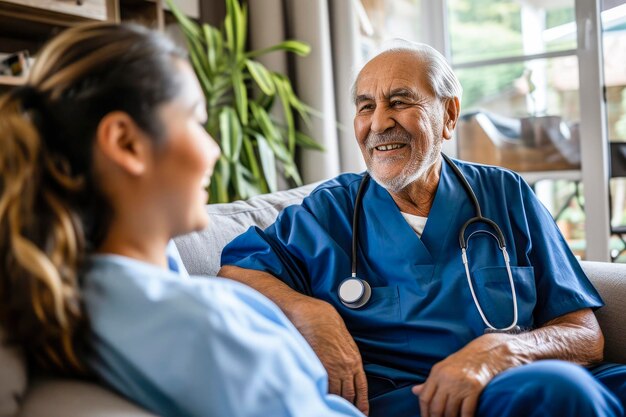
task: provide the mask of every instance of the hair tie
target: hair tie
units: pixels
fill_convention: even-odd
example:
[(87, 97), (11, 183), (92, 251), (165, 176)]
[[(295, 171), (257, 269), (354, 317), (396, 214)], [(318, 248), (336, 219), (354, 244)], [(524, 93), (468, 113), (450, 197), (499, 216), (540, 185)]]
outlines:
[(22, 105), (23, 110), (28, 110), (32, 109), (41, 110), (43, 106), (43, 96), (41, 92), (35, 87), (31, 85), (24, 85), (19, 87), (12, 91), (13, 97), (19, 99)]

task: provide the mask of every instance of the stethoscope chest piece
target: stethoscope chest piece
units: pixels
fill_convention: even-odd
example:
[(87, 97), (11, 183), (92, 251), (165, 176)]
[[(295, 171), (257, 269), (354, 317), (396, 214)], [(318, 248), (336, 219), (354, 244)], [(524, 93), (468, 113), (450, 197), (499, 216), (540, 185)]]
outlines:
[(340, 283), (338, 292), (340, 301), (348, 308), (355, 309), (362, 307), (368, 302), (371, 296), (371, 288), (367, 282), (355, 277), (351, 277), (344, 280)]

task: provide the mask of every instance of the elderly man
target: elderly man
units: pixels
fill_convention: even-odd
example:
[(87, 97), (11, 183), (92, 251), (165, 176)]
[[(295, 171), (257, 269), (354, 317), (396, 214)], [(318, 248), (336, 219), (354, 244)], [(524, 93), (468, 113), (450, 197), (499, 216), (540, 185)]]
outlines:
[(355, 84), (355, 131), (369, 174), (344, 174), (319, 186), (300, 206), (288, 207), (265, 232), (253, 227), (224, 248), (221, 275), (249, 284), (278, 304), (311, 345), (329, 372), (331, 391), (347, 398), (371, 416), (500, 416), (624, 416), (626, 366), (608, 364), (598, 365), (603, 356), (603, 337), (592, 311), (603, 303), (582, 271), (549, 214), (519, 175), (503, 169), (451, 160), (441, 153), (442, 142), (451, 138), (459, 115), (461, 86), (441, 54), (424, 45), (406, 46), (381, 53), (363, 67)]

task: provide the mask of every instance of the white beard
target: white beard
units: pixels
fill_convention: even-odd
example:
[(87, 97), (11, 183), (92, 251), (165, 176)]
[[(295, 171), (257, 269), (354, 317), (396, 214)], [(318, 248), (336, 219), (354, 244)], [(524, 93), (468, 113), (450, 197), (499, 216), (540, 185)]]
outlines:
[(426, 177), (430, 169), (437, 161), (440, 157), (442, 145), (442, 141), (437, 141), (425, 157), (421, 164), (417, 160), (413, 160), (408, 164), (407, 164), (399, 175), (393, 178), (385, 180), (377, 177), (368, 166), (368, 171), (370, 175), (377, 183), (390, 192), (398, 193), (417, 180)]

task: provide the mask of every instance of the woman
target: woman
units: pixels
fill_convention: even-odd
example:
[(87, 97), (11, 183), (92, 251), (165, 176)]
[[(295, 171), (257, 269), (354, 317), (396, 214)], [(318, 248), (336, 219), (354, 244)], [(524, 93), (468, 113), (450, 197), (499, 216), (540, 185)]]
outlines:
[(174, 236), (204, 228), (209, 221), (204, 209), (208, 181), (220, 150), (203, 128), (206, 118), (203, 94), (191, 68), (177, 48), (165, 37), (137, 26), (104, 24), (79, 26), (63, 32), (42, 50), (25, 86), (0, 99), (0, 231), (1, 235), (0, 318), (11, 334), (41, 366), (68, 373), (95, 373), (113, 388), (160, 415), (193, 416), (352, 416), (361, 414), (344, 399), (327, 394), (327, 376), (317, 357), (277, 307), (253, 290), (225, 279), (188, 277), (170, 240)]

